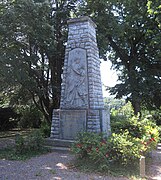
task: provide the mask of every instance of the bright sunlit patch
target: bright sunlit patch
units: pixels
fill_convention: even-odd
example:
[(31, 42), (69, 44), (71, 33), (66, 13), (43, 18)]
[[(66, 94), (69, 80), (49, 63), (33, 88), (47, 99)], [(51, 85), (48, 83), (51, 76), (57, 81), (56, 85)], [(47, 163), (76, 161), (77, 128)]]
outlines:
[(46, 166), (45, 165), (44, 169), (51, 170), (53, 168)]
[(65, 155), (60, 156), (63, 158), (67, 158), (67, 156)]
[(58, 177), (54, 177), (53, 180), (62, 180), (62, 178)]
[(61, 169), (65, 169), (66, 171), (67, 167), (68, 166), (63, 165), (65, 164), (59, 163), (55, 165)]

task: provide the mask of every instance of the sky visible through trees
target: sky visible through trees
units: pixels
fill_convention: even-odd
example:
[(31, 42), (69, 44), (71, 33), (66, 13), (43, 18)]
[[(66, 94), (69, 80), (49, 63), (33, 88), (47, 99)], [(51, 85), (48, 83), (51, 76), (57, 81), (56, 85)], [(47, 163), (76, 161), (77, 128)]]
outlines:
[(115, 86), (118, 78), (117, 74), (115, 70), (111, 69), (112, 63), (109, 61), (103, 61), (102, 59), (100, 67), (101, 74), (102, 86), (103, 93), (103, 97), (107, 97), (111, 96), (107, 90), (106, 91), (106, 86), (112, 87)]

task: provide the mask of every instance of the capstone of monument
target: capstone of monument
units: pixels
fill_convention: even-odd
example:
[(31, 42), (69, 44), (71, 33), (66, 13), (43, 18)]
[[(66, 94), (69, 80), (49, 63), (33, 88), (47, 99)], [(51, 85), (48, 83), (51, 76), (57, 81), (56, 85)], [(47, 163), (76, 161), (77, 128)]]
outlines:
[(61, 96), (60, 109), (54, 109), (53, 111), (51, 133), (51, 138), (65, 140), (74, 140), (79, 132), (85, 131), (92, 132), (103, 132), (108, 135), (110, 132), (110, 120), (108, 111), (104, 107), (101, 78), (100, 71), (100, 66), (99, 53), (97, 45), (96, 36), (96, 26), (92, 20), (88, 17), (80, 17), (68, 21), (68, 40), (67, 42), (65, 56), (63, 72), (61, 88)]

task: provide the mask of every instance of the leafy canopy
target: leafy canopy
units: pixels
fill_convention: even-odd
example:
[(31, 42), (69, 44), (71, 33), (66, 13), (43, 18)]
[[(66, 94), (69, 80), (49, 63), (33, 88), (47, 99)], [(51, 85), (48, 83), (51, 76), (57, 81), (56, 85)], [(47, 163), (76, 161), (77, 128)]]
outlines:
[(119, 71), (119, 83), (114, 87), (110, 90), (111, 94), (115, 94), (118, 99), (125, 96), (131, 101), (136, 115), (141, 109), (141, 104), (143, 104), (149, 108), (159, 108), (161, 100), (160, 93), (161, 61), (160, 62), (161, 50), (160, 43), (161, 37), (161, 33), (155, 18), (154, 16), (148, 13), (147, 2), (146, 0), (111, 0), (107, 1), (103, 0), (99, 1), (95, 1), (87, 0), (83, 7), (80, 7), (81, 13), (82, 14), (91, 16), (97, 24), (98, 40), (100, 51), (100, 55), (102, 58), (106, 58), (108, 54), (108, 58), (112, 63), (114, 68)]

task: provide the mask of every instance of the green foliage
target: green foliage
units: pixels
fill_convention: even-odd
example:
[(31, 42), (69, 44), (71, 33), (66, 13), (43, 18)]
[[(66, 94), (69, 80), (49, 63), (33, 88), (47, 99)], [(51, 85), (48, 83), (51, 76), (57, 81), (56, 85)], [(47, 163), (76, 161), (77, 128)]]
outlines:
[(3, 108), (0, 107), (0, 131), (5, 131), (16, 127), (17, 125), (17, 121), (18, 115), (13, 108), (9, 107)]
[(97, 135), (96, 133), (84, 132), (83, 133), (79, 133), (76, 141), (72, 147), (72, 151), (76, 154), (81, 158), (86, 157), (93, 147), (97, 147), (97, 146), (103, 138), (102, 139), (102, 135)]
[(35, 130), (30, 134), (29, 135), (26, 139), (26, 145), (30, 152), (31, 151), (37, 151), (42, 149), (43, 147), (44, 139), (40, 131), (41, 130)]
[(125, 104), (125, 100), (123, 99), (116, 99), (112, 97), (108, 97), (104, 98), (105, 107), (106, 107), (110, 110), (114, 108), (114, 109), (118, 109), (124, 105)]
[(16, 147), (16, 152), (19, 153), (23, 153), (23, 152), (26, 147), (24, 146), (25, 142), (24, 143), (24, 138), (18, 134), (17, 134), (15, 139)]
[(155, 121), (157, 125), (160, 126), (161, 126), (161, 107), (158, 109), (147, 113), (152, 115), (149, 117), (154, 120), (154, 123)]
[(41, 130), (34, 130), (31, 132), (23, 135), (17, 134), (15, 140), (15, 146), (7, 146), (7, 148), (1, 148), (0, 151), (0, 159), (18, 160), (25, 160), (31, 158), (31, 157), (43, 154), (49, 152), (49, 149), (44, 147), (44, 139), (40, 131)]
[(112, 108), (111, 111), (111, 122), (115, 122), (130, 118), (132, 117), (134, 113), (131, 102), (129, 102), (119, 108), (117, 109)]
[[(10, 1), (4, 2), (3, 14), (0, 16), (1, 22), (0, 29), (1, 27), (0, 40), (1, 47), (0, 50), (1, 54), (0, 61), (2, 65), (0, 69), (1, 80), (3, 84), (0, 90), (5, 94), (19, 97), (18, 104), (27, 97), (35, 103), (43, 113), (45, 108), (47, 112), (50, 111), (47, 103), (41, 106), (41, 102), (47, 100), (49, 85), (47, 82), (51, 82), (48, 77), (49, 66), (48, 64), (49, 58), (45, 55), (50, 48), (53, 48), (52, 41), (54, 38), (52, 34), (52, 27), (50, 23), (50, 16), (51, 8), (49, 4), (44, 2), (40, 3), (35, 3), (31, 0), (17, 0), (12, 2)], [(17, 101), (14, 101), (14, 104), (17, 104)], [(51, 47), (47, 50), (47, 46)], [(47, 60), (45, 64), (44, 58)], [(12, 76), (14, 78), (9, 78)]]
[[(83, 1), (81, 8), (81, 13), (92, 17), (92, 18), (97, 25), (98, 42), (99, 46), (100, 54), (102, 58), (107, 59), (107, 54), (109, 59), (112, 63), (114, 69), (118, 70), (119, 81), (116, 86), (110, 89), (111, 94), (115, 95), (117, 99), (118, 98), (125, 97), (132, 102), (132, 107), (133, 105), (135, 116), (141, 109), (141, 104), (143, 104), (150, 109), (158, 109), (161, 105), (161, 98), (160, 94), (161, 88), (160, 84), (161, 70), (160, 58), (161, 50), (160, 44), (161, 38), (161, 30), (157, 25), (155, 16), (149, 15), (147, 5), (147, 1), (129, 0), (111, 0), (107, 1), (103, 0), (97, 1), (86, 0), (85, 2)], [(160, 10), (160, 2), (156, 0), (157, 1), (149, 1), (153, 4), (159, 6), (153, 6)]]
[(33, 157), (44, 154), (49, 152), (49, 150), (44, 148), (45, 149), (42, 149), (38, 151), (27, 151), (23, 153), (19, 153), (15, 152), (14, 148), (13, 147), (11, 148), (0, 149), (0, 159), (11, 160), (26, 160), (31, 158), (32, 157)]
[(65, 47), (64, 45), (67, 38), (67, 31), (66, 24), (67, 20), (70, 16), (70, 12), (74, 10), (76, 0), (66, 1), (68, 0), (60, 1), (32, 0), (8, 0), (0, 3), (0, 65), (0, 81), (1, 85), (0, 90), (5, 95), (12, 101), (12, 105), (22, 104), (22, 102), (28, 103), (32, 101), (43, 114), (49, 125), (51, 122), (51, 118), (52, 108), (59, 108), (60, 89), (62, 68), (64, 59)]
[(0, 93), (0, 108), (5, 108), (9, 106), (9, 99), (5, 97), (6, 96), (2, 93)]
[(19, 106), (17, 112), (18, 110), (19, 116), (20, 114), (20, 119), (18, 123), (18, 126), (21, 128), (39, 128), (41, 123), (41, 121), (43, 117), (42, 118), (42, 113), (33, 105), (27, 105), (25, 106)]
[(29, 135), (25, 137), (18, 135), (17, 135), (15, 140), (16, 146), (16, 153), (23, 154), (27, 152), (31, 152), (38, 151), (43, 149), (43, 144), (44, 140), (40, 131), (38, 130), (34, 130), (34, 131), (29, 134)]
[(91, 133), (85, 133), (81, 134), (80, 139), (78, 139), (72, 147), (72, 152), (74, 152), (80, 158), (88, 158), (92, 160), (99, 168), (100, 169), (108, 169), (110, 165), (111, 165), (117, 162), (118, 163), (125, 165), (129, 164), (133, 161), (134, 162), (136, 162), (140, 156), (140, 149), (142, 145), (140, 140), (136, 138), (132, 138), (129, 134), (130, 133), (126, 132), (122, 134), (117, 134), (113, 133), (108, 139), (103, 138), (102, 135)]
[(50, 126), (45, 122), (47, 121), (42, 121), (40, 128), (41, 134), (42, 132), (43, 137), (49, 137), (50, 135), (51, 130), (51, 126)]
[(161, 13), (161, 5), (159, 0), (155, 0), (151, 1), (153, 0), (148, 0), (147, 5), (149, 14), (154, 16), (156, 21), (158, 24), (159, 28), (161, 28), (161, 19), (160, 21)]
[(129, 101), (126, 105), (117, 110), (112, 110), (111, 126), (113, 134), (107, 138), (106, 138), (101, 134), (86, 132), (79, 134), (79, 135), (75, 143), (72, 147), (72, 152), (77, 155), (79, 159), (85, 158), (89, 159), (101, 170), (109, 170), (112, 165), (116, 164), (121, 164), (119, 165), (129, 166), (131, 163), (137, 165), (139, 159), (142, 155), (145, 156), (154, 149), (155, 149), (159, 140), (159, 129), (156, 125), (154, 121), (147, 116), (141, 118), (138, 116), (134, 116), (132, 106)]
[[(156, 142), (158, 142), (159, 135), (158, 131), (159, 129), (157, 125), (156, 126), (156, 121), (153, 117), (152, 115), (147, 114), (143, 114), (142, 117), (137, 116), (133, 116), (133, 112), (132, 107), (130, 102), (129, 101), (126, 105), (117, 110), (112, 110), (111, 115), (111, 126), (112, 132), (116, 133), (120, 133), (124, 132), (128, 130), (131, 136), (134, 137), (142, 139), (147, 138), (147, 141), (150, 141), (151, 138), (155, 138)], [(151, 145), (154, 144), (156, 145), (156, 143), (151, 143)]]
[(137, 161), (140, 157), (140, 153), (141, 147), (140, 139), (139, 138), (135, 138), (130, 135), (128, 131), (124, 131), (123, 133), (117, 134), (113, 133), (109, 140), (111, 149), (110, 153), (111, 159), (112, 160), (119, 163), (124, 164), (122, 165), (133, 163), (137, 163)]
[[(71, 148), (72, 152), (76, 155), (78, 159), (89, 159), (97, 166), (99, 170), (107, 170), (113, 165), (117, 163), (118, 164), (125, 166), (127, 166), (131, 164), (137, 165), (140, 157), (142, 156), (140, 155), (145, 155), (149, 152), (156, 147), (158, 139), (158, 133), (157, 129), (152, 128), (154, 129), (149, 128), (145, 134), (143, 134), (141, 138), (136, 137), (131, 135), (131, 133), (127, 130), (126, 130), (121, 133), (112, 133), (112, 134), (108, 139), (104, 138), (103, 138), (102, 134), (98, 134), (86, 132), (82, 133), (78, 136), (78, 138)], [(151, 130), (151, 132), (148, 131)]]

